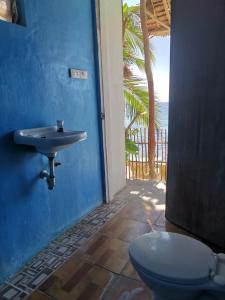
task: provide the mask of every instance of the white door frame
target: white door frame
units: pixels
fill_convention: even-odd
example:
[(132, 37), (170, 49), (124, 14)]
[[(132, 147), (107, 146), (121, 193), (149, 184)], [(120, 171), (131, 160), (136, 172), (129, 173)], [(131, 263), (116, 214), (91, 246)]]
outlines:
[(99, 84), (101, 100), (100, 102), (100, 106), (101, 112), (100, 110), (102, 125), (101, 123), (103, 148), (104, 162), (104, 170), (105, 190), (105, 201), (106, 203), (110, 202), (109, 187), (108, 169), (107, 148), (106, 139), (105, 118), (104, 95), (103, 84), (102, 67), (103, 69), (102, 62), (101, 56), (102, 58), (101, 51), (102, 47), (101, 46), (101, 34), (100, 30), (101, 26), (100, 17), (100, 0), (95, 0), (95, 7), (96, 21), (97, 31), (96, 29), (97, 35), (98, 55), (99, 78)]
[(107, 0), (95, 0), (98, 50), (100, 85), (101, 102), (102, 124), (103, 145), (104, 155), (105, 183), (106, 199), (106, 203), (113, 199), (114, 195), (122, 189), (126, 185), (125, 172), (125, 147), (124, 110), (123, 87), (123, 58), (122, 51), (123, 47), (122, 40), (122, 4), (121, 0), (105, 1)]

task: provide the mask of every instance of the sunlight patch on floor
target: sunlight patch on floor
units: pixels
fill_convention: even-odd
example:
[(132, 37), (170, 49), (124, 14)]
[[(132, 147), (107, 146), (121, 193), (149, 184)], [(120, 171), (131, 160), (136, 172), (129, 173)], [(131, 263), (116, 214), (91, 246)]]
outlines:
[(130, 194), (135, 195), (139, 195), (140, 193), (140, 191), (131, 191)]
[(166, 191), (166, 184), (162, 182), (159, 182), (156, 186), (157, 188), (164, 191), (165, 193)]
[(156, 205), (155, 209), (158, 211), (165, 211), (166, 208), (165, 204), (159, 204), (157, 205)]
[(141, 196), (140, 198), (145, 201), (150, 201), (150, 199), (152, 203), (151, 197), (145, 196)]

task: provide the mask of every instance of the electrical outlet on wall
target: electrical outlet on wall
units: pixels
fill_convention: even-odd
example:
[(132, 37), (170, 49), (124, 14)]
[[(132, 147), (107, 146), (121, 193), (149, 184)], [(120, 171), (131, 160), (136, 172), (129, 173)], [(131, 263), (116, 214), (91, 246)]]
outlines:
[(88, 79), (88, 72), (84, 70), (80, 70), (71, 68), (69, 70), (69, 74), (71, 78), (78, 79)]

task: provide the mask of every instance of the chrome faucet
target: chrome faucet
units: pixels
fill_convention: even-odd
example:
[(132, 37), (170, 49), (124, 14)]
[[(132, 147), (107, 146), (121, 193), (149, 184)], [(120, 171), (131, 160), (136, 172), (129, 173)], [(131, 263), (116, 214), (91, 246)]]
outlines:
[(64, 120), (57, 120), (57, 132), (63, 132), (64, 130), (63, 126), (64, 124)]

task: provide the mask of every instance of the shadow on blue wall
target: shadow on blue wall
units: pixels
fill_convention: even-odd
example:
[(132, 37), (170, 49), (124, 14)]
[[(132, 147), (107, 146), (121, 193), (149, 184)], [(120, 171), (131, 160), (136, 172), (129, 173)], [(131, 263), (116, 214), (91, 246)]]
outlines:
[[(26, 164), (26, 158), (24, 154), (29, 154), (32, 156), (37, 155), (35, 148), (21, 145), (22, 146), (15, 145), (13, 138), (14, 134), (14, 132), (5, 135), (0, 138), (0, 143), (2, 146), (1, 152), (6, 154), (6, 158), (11, 155), (12, 158), (14, 155), (16, 160), (14, 165), (12, 162), (12, 159), (10, 165), (8, 159), (3, 159), (1, 163), (1, 168), (7, 170), (6, 175), (9, 173), (13, 172), (14, 170), (15, 165), (19, 163), (22, 164)], [(34, 177), (26, 181), (24, 179), (22, 176), (18, 177), (17, 179), (20, 183), (18, 190), (13, 192), (16, 192), (17, 199), (22, 201), (24, 197), (26, 197), (31, 193), (33, 193), (33, 187), (40, 179), (38, 172), (34, 176)], [(16, 156), (15, 154), (16, 151)]]
[[(23, 0), (26, 13), (26, 27), (0, 21), (0, 38), (1, 42), (0, 53), (0, 97), (1, 101), (0, 118), (0, 243), (0, 282), (18, 269), (60, 232), (70, 226), (90, 210), (102, 203), (104, 196), (103, 188), (100, 129), (98, 115), (99, 100), (97, 72), (95, 66), (95, 38), (93, 32), (93, 4), (91, 0), (69, 0), (65, 1)], [(54, 125), (57, 119), (65, 119), (65, 128), (76, 130), (85, 130), (88, 134), (88, 139), (57, 154), (57, 161), (63, 162), (61, 166), (56, 169), (56, 187), (53, 192), (48, 190), (45, 181), (39, 179), (39, 172), (48, 165), (48, 159), (29, 147), (14, 145), (13, 140), (13, 130)], [(88, 71), (88, 80), (78, 80), (69, 78), (67, 70), (71, 67)]]

